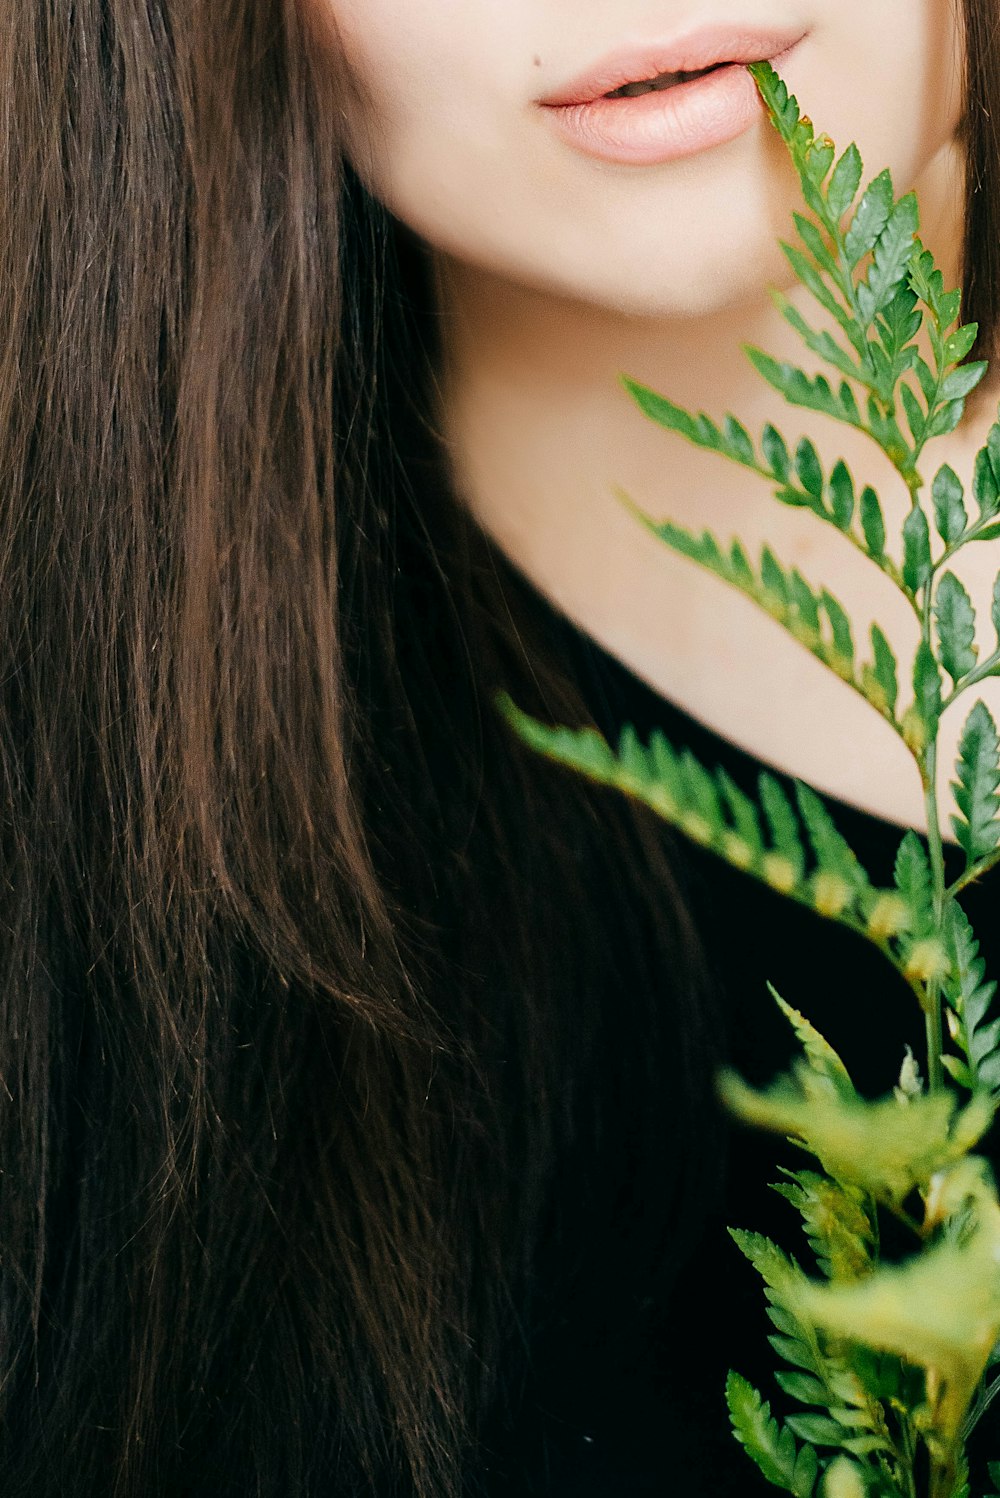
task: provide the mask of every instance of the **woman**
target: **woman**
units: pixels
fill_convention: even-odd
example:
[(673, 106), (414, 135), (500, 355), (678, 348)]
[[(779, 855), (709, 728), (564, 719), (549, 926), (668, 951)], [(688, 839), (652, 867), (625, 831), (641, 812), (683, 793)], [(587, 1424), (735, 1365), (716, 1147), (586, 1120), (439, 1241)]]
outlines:
[[(560, 721), (668, 720), (693, 743), (710, 731), (860, 807), (881, 835), (919, 817), (882, 742), (851, 722), (826, 743), (842, 698), (820, 673), (788, 683), (783, 644), (638, 535), (607, 495), (616, 481), (665, 509), (805, 549), (794, 516), (645, 427), (613, 381), (618, 368), (711, 409), (775, 413), (735, 359), (740, 340), (782, 340), (765, 288), (786, 275), (774, 244), (796, 200), (788, 166), (760, 108), (733, 138), (682, 143), (669, 160), (607, 159), (562, 114), (580, 81), (710, 24), (759, 39), (821, 125), (920, 191), (928, 242), (965, 290), (986, 351), (996, 328), (1000, 56), (990, 0), (921, 0), (805, 7), (575, 6), (418, 0), (12, 1), (0, 45), (2, 131), (2, 616), (3, 928), (2, 1465), (9, 1494), (524, 1494), (754, 1491), (725, 1430), (720, 1379), (745, 1324), (748, 1349), (766, 1330), (723, 1285), (738, 1270), (716, 1247), (737, 1202), (720, 1198), (711, 1074), (723, 1046), (715, 1005), (741, 981), (755, 1004), (775, 949), (746, 950), (762, 920), (793, 950), (795, 934), (738, 879), (699, 863), (647, 815), (541, 763), (515, 745), (490, 706), (495, 687)], [(960, 465), (989, 425), (993, 386), (940, 455)], [(849, 603), (867, 583), (831, 548), (809, 563)], [(730, 1054), (767, 1073), (782, 1043), (755, 1018), (756, 1060), (738, 1026)], [(711, 925), (716, 902), (737, 964), (729, 984)], [(732, 1171), (762, 1196), (765, 1165)]]

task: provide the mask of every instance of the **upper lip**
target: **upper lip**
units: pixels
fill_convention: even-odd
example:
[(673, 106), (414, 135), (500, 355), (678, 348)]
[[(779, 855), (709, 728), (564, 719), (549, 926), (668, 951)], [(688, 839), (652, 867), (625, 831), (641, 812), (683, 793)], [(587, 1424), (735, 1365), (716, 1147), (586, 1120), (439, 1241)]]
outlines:
[(667, 73), (694, 72), (725, 63), (743, 64), (776, 58), (796, 44), (806, 34), (800, 30), (713, 25), (699, 28), (684, 35), (618, 48), (538, 102), (543, 105), (557, 107), (591, 102), (630, 83), (648, 81)]

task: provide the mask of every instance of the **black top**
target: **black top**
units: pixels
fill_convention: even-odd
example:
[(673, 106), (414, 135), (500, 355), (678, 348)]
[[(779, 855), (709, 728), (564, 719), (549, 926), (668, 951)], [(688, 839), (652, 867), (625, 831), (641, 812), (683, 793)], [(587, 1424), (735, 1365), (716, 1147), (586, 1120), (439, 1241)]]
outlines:
[[(765, 1340), (770, 1330), (760, 1281), (728, 1237), (726, 1224), (764, 1231), (810, 1263), (794, 1209), (767, 1188), (781, 1164), (799, 1164), (791, 1147), (776, 1137), (726, 1124), (725, 1188), (669, 1297), (650, 1295), (644, 1349), (624, 1366), (588, 1336), (595, 1308), (581, 1303), (564, 1314), (559, 1345), (543, 1357), (510, 1451), (499, 1452), (490, 1493), (574, 1498), (719, 1497), (772, 1492), (731, 1436), (723, 1393), (729, 1366), (748, 1376), (779, 1409), (790, 1409), (772, 1378), (778, 1362)], [(923, 1049), (923, 1022), (910, 990), (873, 946), (853, 933), (797, 905), (695, 845), (678, 838), (673, 857), (702, 937), (724, 1019), (724, 1052), (750, 1081), (764, 1085), (796, 1052), (788, 1027), (767, 992), (766, 980), (812, 1020), (840, 1052), (861, 1091), (875, 1097), (895, 1085), (907, 1041), (919, 1058)], [(643, 738), (659, 726), (675, 746), (688, 745), (707, 766), (722, 765), (747, 792), (754, 793), (761, 763), (671, 705), (551, 606), (546, 605), (594, 718), (613, 742), (622, 724), (633, 723)], [(904, 831), (894, 824), (825, 797), (834, 819), (875, 882), (891, 885), (893, 861)], [(992, 914), (1000, 885), (1000, 871), (993, 871), (963, 902), (980, 939), (988, 976), (1000, 972), (1000, 940)], [(964, 863), (960, 850), (946, 846), (947, 875), (954, 877)], [(983, 1432), (989, 1457), (1000, 1455), (1000, 1428)], [(790, 794), (792, 780), (767, 766)]]

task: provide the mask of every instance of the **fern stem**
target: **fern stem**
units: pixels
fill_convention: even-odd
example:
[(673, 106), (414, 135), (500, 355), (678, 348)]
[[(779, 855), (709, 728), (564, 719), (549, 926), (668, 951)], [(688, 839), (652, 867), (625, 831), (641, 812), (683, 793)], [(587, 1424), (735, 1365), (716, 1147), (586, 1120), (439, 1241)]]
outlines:
[[(928, 828), (928, 843), (932, 876), (934, 929), (940, 940), (942, 935), (943, 913), (945, 902), (945, 876), (943, 846), (940, 829), (936, 781), (937, 749), (937, 725), (925, 757), (925, 800)], [(925, 1004), (925, 1019), (928, 1087), (933, 1092), (944, 1084), (942, 1063), (943, 1041), (940, 982), (936, 977), (931, 977), (927, 984)]]
[(906, 1498), (918, 1498), (914, 1468), (917, 1443), (911, 1420), (907, 1418), (902, 1421), (902, 1431), (905, 1459), (902, 1465), (903, 1474), (906, 1485)]
[(967, 867), (946, 890), (946, 897), (951, 900), (971, 884), (983, 877), (986, 873), (1000, 862), (1000, 847), (989, 854)]
[(1000, 648), (989, 656), (963, 677), (957, 687), (948, 695), (944, 699), (942, 705), (942, 713), (955, 701), (957, 697), (969, 687), (991, 676), (997, 675), (1000, 668)]
[[(945, 902), (945, 872), (937, 793), (937, 754), (940, 714), (924, 755), (923, 773), (928, 839), (933, 891), (933, 912), (935, 933), (941, 940)], [(940, 985), (938, 978), (931, 978), (927, 986), (925, 1017), (928, 1087), (932, 1092), (943, 1086), (942, 1050), (943, 1042)], [(923, 638), (929, 648), (931, 637), (931, 616), (932, 582), (929, 578), (924, 587), (923, 610)]]
[(961, 1439), (967, 1440), (978, 1423), (1000, 1392), (1000, 1377), (993, 1380), (988, 1386), (982, 1381), (977, 1392), (975, 1403), (967, 1414), (961, 1429)]
[[(941, 939), (945, 898), (945, 876), (942, 839), (939, 826), (936, 787), (936, 772), (937, 746), (935, 729), (935, 737), (928, 749), (926, 757), (927, 780), (925, 793), (928, 827), (928, 840), (933, 886), (933, 908), (935, 932)], [(943, 1041), (940, 984), (938, 978), (931, 978), (927, 983), (925, 1006), (928, 1087), (932, 1092), (943, 1086), (943, 1070), (942, 1063)]]
[(935, 983), (928, 987), (928, 998), (929, 1006), (925, 1013), (925, 1027), (927, 1051), (928, 1086), (931, 1091), (938, 1089), (943, 1085), (943, 1070), (941, 1060), (943, 1041), (940, 998)]

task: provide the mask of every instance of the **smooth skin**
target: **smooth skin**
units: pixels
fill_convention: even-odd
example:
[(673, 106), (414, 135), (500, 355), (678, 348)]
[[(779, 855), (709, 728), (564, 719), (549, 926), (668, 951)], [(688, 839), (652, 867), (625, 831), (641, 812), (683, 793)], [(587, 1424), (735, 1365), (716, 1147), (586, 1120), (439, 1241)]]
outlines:
[[(754, 554), (767, 539), (782, 560), (837, 594), (853, 618), (860, 643), (875, 616), (905, 661), (917, 640), (913, 614), (887, 581), (831, 528), (776, 503), (763, 481), (652, 426), (617, 383), (623, 371), (690, 408), (738, 415), (753, 432), (770, 419), (793, 441), (809, 434), (828, 466), (843, 455), (857, 480), (875, 483), (896, 534), (908, 507), (907, 494), (872, 444), (828, 418), (791, 409), (754, 372), (739, 349), (745, 341), (809, 366), (809, 356), (767, 297), (779, 285), (816, 324), (822, 315), (792, 276), (777, 245), (800, 198), (786, 151), (764, 115), (736, 141), (659, 166), (617, 166), (591, 159), (556, 137), (539, 100), (618, 47), (686, 33), (703, 23), (788, 28), (803, 38), (782, 62), (781, 73), (809, 116), (842, 147), (857, 140), (869, 176), (889, 165), (898, 192), (914, 186), (921, 202), (922, 234), (952, 284), (959, 284), (964, 154), (956, 134), (961, 110), (961, 16), (955, 0), (659, 0), (310, 0), (334, 24), (357, 95), (348, 110), (350, 155), (372, 191), (433, 248), (445, 346), (439, 413), (459, 495), (502, 549), (558, 607), (664, 696), (755, 756), (815, 784), (821, 791), (905, 826), (926, 827), (917, 772), (905, 748), (869, 708), (749, 602), (656, 542), (612, 497), (621, 485), (649, 514), (743, 538)], [(970, 402), (960, 430), (930, 446), (927, 476), (948, 460), (964, 478), (996, 412), (1000, 381), (992, 377)], [(954, 566), (987, 623), (998, 548), (969, 546)], [(954, 809), (947, 785), (969, 696), (941, 724), (941, 810)], [(1000, 680), (981, 688), (990, 709), (1000, 716)]]

